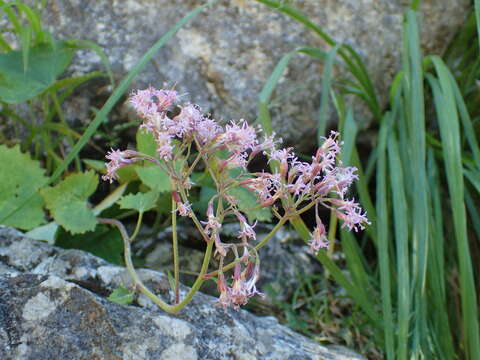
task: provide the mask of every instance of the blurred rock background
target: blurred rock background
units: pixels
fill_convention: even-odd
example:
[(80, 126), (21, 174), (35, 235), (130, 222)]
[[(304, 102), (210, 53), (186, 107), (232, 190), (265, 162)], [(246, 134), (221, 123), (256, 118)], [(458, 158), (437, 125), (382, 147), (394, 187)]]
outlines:
[[(180, 30), (174, 39), (168, 43), (136, 80), (132, 88), (174, 86), (191, 101), (199, 104), (216, 118), (225, 121), (242, 118), (252, 121), (256, 118), (257, 96), (276, 64), (284, 54), (302, 46), (318, 46), (329, 50), (317, 34), (305, 29), (279, 12), (275, 12), (256, 1), (232, 0), (217, 2), (214, 11), (204, 12)], [(138, 60), (177, 20), (198, 5), (199, 1), (133, 0), (124, 1), (112, 0), (53, 0), (47, 2), (43, 22), (59, 39), (79, 38), (93, 41), (104, 49), (118, 78), (127, 73)], [(399, 69), (402, 31), (402, 16), (409, 2), (404, 0), (373, 1), (369, 0), (294, 0), (286, 1), (305, 13), (319, 26), (338, 42), (350, 45), (359, 53), (366, 64), (379, 95), (380, 104), (385, 104), (393, 74)], [(274, 129), (289, 143), (306, 149), (315, 143), (314, 131), (320, 96), (322, 65), (308, 57), (299, 55), (290, 64), (275, 94), (282, 98), (272, 106)], [(471, 6), (469, 0), (424, 0), (422, 4), (422, 47), (427, 54), (441, 54), (455, 32), (463, 22)], [(100, 90), (89, 88), (66, 107), (66, 112), (71, 121), (87, 119), (92, 97)], [(102, 68), (100, 58), (92, 51), (80, 51), (70, 70), (78, 74)], [(366, 110), (357, 115), (364, 127), (371, 119)]]

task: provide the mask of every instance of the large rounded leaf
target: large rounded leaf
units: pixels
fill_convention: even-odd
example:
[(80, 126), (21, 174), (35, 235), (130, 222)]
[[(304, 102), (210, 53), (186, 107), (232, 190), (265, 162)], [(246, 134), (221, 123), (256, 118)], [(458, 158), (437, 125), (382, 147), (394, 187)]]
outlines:
[(20, 103), (36, 96), (42, 92), (54, 83), (59, 75), (64, 72), (70, 63), (73, 55), (73, 48), (69, 47), (67, 42), (62, 41), (51, 44), (40, 44), (30, 48), (28, 58), (27, 69), (24, 69), (23, 55), (21, 51), (11, 51), (6, 53), (0, 54), (0, 100), (9, 103)]

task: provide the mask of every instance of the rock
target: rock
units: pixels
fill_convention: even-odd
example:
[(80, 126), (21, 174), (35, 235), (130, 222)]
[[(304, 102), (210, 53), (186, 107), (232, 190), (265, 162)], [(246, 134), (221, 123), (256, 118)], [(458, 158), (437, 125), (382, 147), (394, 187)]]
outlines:
[[(301, 46), (317, 46), (328, 49), (318, 36), (287, 17), (255, 1), (237, 0), (218, 2), (191, 21), (160, 51), (133, 84), (132, 88), (142, 88), (151, 85), (162, 88), (164, 81), (171, 86), (175, 84), (180, 93), (187, 93), (190, 100), (201, 105), (205, 111), (210, 112), (217, 118), (225, 120), (244, 118), (251, 121), (255, 118), (258, 94), (276, 64), (283, 55)], [(48, 2), (44, 12), (44, 22), (57, 38), (67, 39), (74, 38), (90, 40), (98, 44), (105, 50), (116, 74), (121, 76), (127, 73), (144, 53), (179, 19), (200, 2), (194, 1), (141, 0), (118, 1), (104, 0), (77, 0), (65, 1), (53, 0)], [(365, 61), (382, 104), (387, 101), (387, 90), (394, 74), (399, 68), (401, 58), (403, 13), (411, 1), (399, 0), (376, 1), (366, 0), (284, 0), (307, 15), (337, 41), (353, 46)], [(305, 56), (298, 56), (290, 64), (276, 94), (283, 98), (272, 107), (274, 126), (277, 132), (291, 143), (301, 142), (303, 146), (316, 142), (311, 130), (315, 128), (321, 85), (321, 64)], [(462, 25), (471, 5), (471, 0), (446, 1), (424, 0), (422, 4), (422, 46), (426, 54), (441, 54), (458, 27)], [(102, 67), (99, 57), (91, 51), (82, 50), (71, 69), (77, 75)], [(90, 108), (81, 100), (82, 106), (66, 112), (68, 116), (86, 116), (85, 111)], [(89, 91), (90, 96), (96, 92)]]
[[(200, 293), (195, 296), (193, 302), (177, 315), (166, 314), (141, 295), (137, 300), (137, 305), (120, 305), (109, 302), (104, 298), (119, 284), (128, 285), (129, 279), (123, 268), (111, 265), (103, 260), (78, 250), (66, 250), (24, 237), (19, 231), (6, 227), (0, 227), (0, 359), (107, 359), (270, 359), (364, 359), (351, 351), (337, 347), (332, 350), (300, 335), (281, 325), (272, 317), (261, 318), (244, 311), (224, 310), (214, 306), (216, 299)], [(149, 270), (140, 270), (140, 275), (156, 292), (169, 299), (168, 281), (162, 273)]]

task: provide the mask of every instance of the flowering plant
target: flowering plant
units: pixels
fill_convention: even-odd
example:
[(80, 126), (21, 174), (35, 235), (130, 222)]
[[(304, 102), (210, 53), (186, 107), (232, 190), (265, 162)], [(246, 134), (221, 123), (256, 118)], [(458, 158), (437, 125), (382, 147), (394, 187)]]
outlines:
[[(130, 150), (108, 152), (107, 174), (102, 178), (111, 182), (117, 178), (117, 171), (124, 166), (137, 162), (146, 161), (158, 166), (167, 174), (171, 182), (172, 214), (172, 233), (175, 287), (175, 303), (171, 306), (153, 294), (141, 281), (132, 264), (130, 253), (130, 245), (138, 231), (141, 220), (141, 211), (135, 233), (130, 238), (119, 221), (110, 219), (98, 219), (102, 222), (119, 226), (124, 240), (126, 265), (138, 289), (167, 312), (176, 312), (187, 304), (205, 280), (216, 277), (220, 294), (219, 302), (222, 306), (237, 308), (247, 303), (248, 299), (256, 294), (263, 295), (255, 288), (260, 272), (260, 261), (258, 252), (288, 220), (314, 208), (316, 216), (316, 226), (312, 233), (310, 248), (315, 252), (329, 246), (325, 228), (317, 212), (320, 205), (332, 210), (348, 229), (357, 231), (369, 223), (367, 217), (357, 203), (346, 198), (347, 189), (357, 177), (353, 167), (343, 167), (338, 158), (341, 148), (338, 138), (338, 133), (332, 132), (309, 162), (300, 161), (290, 148), (279, 148), (281, 141), (274, 135), (260, 137), (261, 132), (244, 121), (232, 121), (223, 128), (214, 120), (202, 113), (199, 106), (191, 104), (180, 104), (177, 92), (173, 90), (159, 90), (150, 88), (132, 93), (130, 102), (143, 121), (141, 128), (153, 135), (156, 145), (157, 157)], [(177, 216), (188, 218), (192, 221), (206, 243), (206, 248), (202, 268), (190, 291), (180, 300), (177, 234)], [(241, 209), (231, 189), (242, 187), (254, 193), (258, 200), (258, 208), (269, 207), (278, 221), (268, 235), (257, 241), (254, 224), (247, 222), (247, 211)], [(189, 193), (192, 186), (191, 174), (199, 166), (203, 166), (212, 178), (217, 192), (209, 201), (204, 220), (200, 220), (192, 210)], [(236, 219), (240, 225), (237, 241), (225, 242), (221, 240), (220, 230), (225, 219), (230, 217)], [(266, 157), (273, 171), (249, 172), (248, 167), (253, 158), (260, 154)], [(218, 257), (219, 269), (209, 273), (208, 269), (212, 256)], [(227, 255), (233, 255), (234, 260), (226, 265)], [(234, 269), (230, 280), (225, 274)]]

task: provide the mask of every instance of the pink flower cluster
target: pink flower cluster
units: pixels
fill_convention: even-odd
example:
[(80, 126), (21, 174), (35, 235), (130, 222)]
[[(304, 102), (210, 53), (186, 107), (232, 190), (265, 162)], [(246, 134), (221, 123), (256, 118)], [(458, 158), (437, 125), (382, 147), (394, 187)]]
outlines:
[[(199, 106), (191, 104), (179, 105), (177, 92), (173, 90), (158, 90), (151, 88), (135, 92), (129, 100), (143, 121), (141, 128), (153, 134), (157, 147), (157, 159), (131, 150), (121, 151), (111, 151), (108, 155), (107, 173), (103, 178), (111, 181), (116, 178), (116, 171), (121, 167), (140, 160), (152, 161), (166, 170), (170, 177), (173, 187), (172, 196), (177, 205), (175, 210), (180, 216), (191, 217), (205, 240), (215, 244), (215, 253), (220, 259), (220, 267), (218, 271), (218, 285), (221, 305), (237, 308), (258, 292), (255, 286), (260, 271), (258, 254), (250, 242), (256, 241), (255, 224), (249, 224), (238, 205), (238, 200), (228, 192), (239, 185), (251, 191), (258, 197), (259, 207), (272, 207), (273, 214), (280, 220), (287, 220), (315, 207), (317, 223), (311, 235), (310, 247), (315, 253), (328, 245), (325, 227), (318, 215), (318, 206), (321, 205), (333, 211), (347, 229), (357, 231), (369, 223), (365, 213), (358, 204), (346, 197), (348, 189), (357, 177), (355, 167), (343, 167), (338, 158), (342, 146), (338, 139), (338, 133), (332, 132), (309, 162), (300, 161), (290, 148), (279, 148), (280, 140), (276, 140), (275, 134), (259, 139), (259, 131), (243, 120), (232, 121), (223, 127), (214, 120), (203, 114)], [(209, 202), (205, 221), (197, 221), (188, 198), (191, 185), (190, 176), (198, 161), (202, 161), (217, 187), (218, 193)], [(237, 243), (226, 243), (221, 241), (220, 230), (223, 220), (229, 216), (237, 219), (240, 224)], [(275, 171), (250, 173), (247, 168), (251, 160), (260, 153), (267, 157), (269, 163)], [(234, 274), (230, 285), (224, 275), (223, 261), (231, 251), (235, 258)], [(231, 169), (237, 169), (235, 176), (231, 175)], [(216, 213), (214, 207), (214, 201), (218, 201)], [(239, 256), (239, 249), (243, 249), (243, 254)]]
[(248, 261), (243, 272), (241, 269), (241, 263), (237, 263), (234, 268), (233, 280), (230, 287), (224, 276), (223, 272), (219, 273), (217, 286), (220, 293), (219, 300), (219, 304), (225, 307), (230, 307), (237, 309), (241, 306), (246, 304), (249, 298), (255, 295), (265, 296), (257, 290), (256, 283), (259, 278), (259, 262), (255, 262)]

